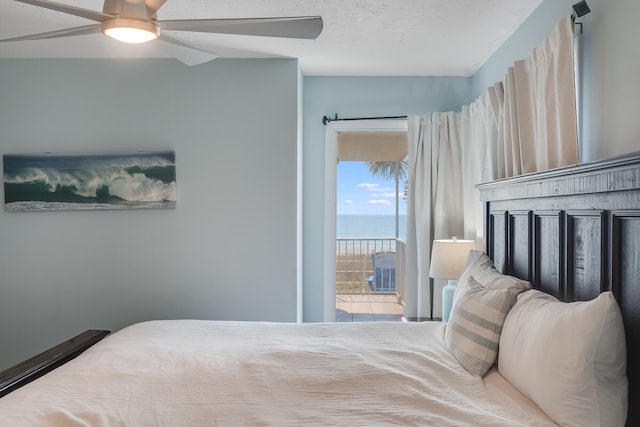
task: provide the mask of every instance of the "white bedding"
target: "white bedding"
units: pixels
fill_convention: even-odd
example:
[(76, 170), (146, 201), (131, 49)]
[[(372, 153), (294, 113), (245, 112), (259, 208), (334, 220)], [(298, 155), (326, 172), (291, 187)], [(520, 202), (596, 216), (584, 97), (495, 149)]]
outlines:
[(407, 323), (395, 322), (302, 324), (179, 320), (146, 322), (131, 326), (111, 335), (69, 363), (0, 399), (0, 424), (4, 426), (196, 426), (333, 425), (366, 426), (393, 425), (412, 426), (542, 426), (555, 425), (534, 405), (513, 388), (494, 369), (483, 379), (466, 372), (447, 350), (443, 341), (445, 325), (437, 322)]

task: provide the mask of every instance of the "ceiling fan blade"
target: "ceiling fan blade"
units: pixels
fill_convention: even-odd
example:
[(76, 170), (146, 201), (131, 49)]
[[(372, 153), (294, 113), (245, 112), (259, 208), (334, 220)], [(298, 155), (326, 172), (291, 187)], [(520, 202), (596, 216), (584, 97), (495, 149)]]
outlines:
[(103, 7), (103, 12), (107, 14), (119, 16), (121, 18), (149, 20), (156, 17), (156, 14), (159, 8), (162, 7), (167, 0), (105, 0)]
[(150, 16), (154, 16), (159, 9), (165, 4), (167, 0), (145, 0), (146, 5)]
[(321, 32), (323, 27), (322, 17), (317, 16), (308, 17), (259, 18), (235, 19), (204, 19), (182, 20), (162, 20), (157, 22), (162, 30), (172, 30), (231, 34), (259, 36), (279, 37), (309, 39), (316, 39)]
[(73, 6), (61, 4), (44, 0), (16, 0), (16, 1), (52, 10), (58, 11), (99, 22), (114, 18), (114, 16), (100, 12)]
[(176, 54), (176, 59), (189, 66), (196, 65), (210, 61), (218, 57), (217, 54), (210, 52), (177, 38), (170, 35), (161, 33), (158, 40), (176, 45), (187, 49), (180, 49)]
[(160, 40), (180, 46), (185, 47), (191, 49), (197, 50), (217, 56), (215, 53), (209, 52), (205, 50), (190, 43), (184, 41), (176, 37), (163, 33), (161, 33), (159, 37)]
[(92, 34), (101, 32), (101, 24), (90, 24), (92, 25), (69, 28), (61, 30), (47, 32), (35, 34), (0, 40), (0, 42), (10, 42), (21, 41), (36, 40), (58, 38)]

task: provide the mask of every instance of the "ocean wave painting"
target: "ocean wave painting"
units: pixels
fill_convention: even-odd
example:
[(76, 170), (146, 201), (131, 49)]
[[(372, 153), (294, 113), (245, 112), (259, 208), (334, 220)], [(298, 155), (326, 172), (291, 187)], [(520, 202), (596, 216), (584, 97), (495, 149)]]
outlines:
[(12, 212), (25, 211), (124, 209), (176, 208), (176, 188), (175, 155), (173, 151), (124, 154), (74, 155), (44, 154), (40, 155), (3, 155), (4, 179), (5, 209)]

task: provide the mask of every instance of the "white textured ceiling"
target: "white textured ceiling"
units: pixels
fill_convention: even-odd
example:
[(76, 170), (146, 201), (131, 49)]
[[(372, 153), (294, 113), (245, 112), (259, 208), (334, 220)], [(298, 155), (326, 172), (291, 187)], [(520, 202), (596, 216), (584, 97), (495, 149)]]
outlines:
[[(183, 32), (171, 32), (176, 36), (205, 50), (227, 58), (299, 58), (304, 75), (363, 76), (467, 76), (474, 74), (543, 0), (398, 0), (392, 1), (366, 0), (168, 0), (158, 13), (158, 19), (226, 18), (319, 15), (324, 19), (324, 28), (317, 40), (301, 40)], [(182, 49), (156, 41), (145, 45), (126, 45), (97, 34), (42, 41), (0, 43), (0, 58), (155, 58), (180, 57)], [(9, 0), (0, 0), (0, 39), (90, 24), (89, 20)], [(56, 0), (61, 3), (102, 11), (102, 0)]]

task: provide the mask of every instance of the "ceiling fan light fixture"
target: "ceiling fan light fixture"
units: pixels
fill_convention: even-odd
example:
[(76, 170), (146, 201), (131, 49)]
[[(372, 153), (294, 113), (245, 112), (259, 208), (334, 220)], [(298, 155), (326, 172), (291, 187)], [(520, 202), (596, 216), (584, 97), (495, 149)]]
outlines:
[(159, 29), (157, 25), (151, 22), (142, 20), (118, 18), (110, 19), (102, 23), (102, 32), (106, 35), (117, 40), (128, 43), (144, 43), (158, 38), (159, 34)]

